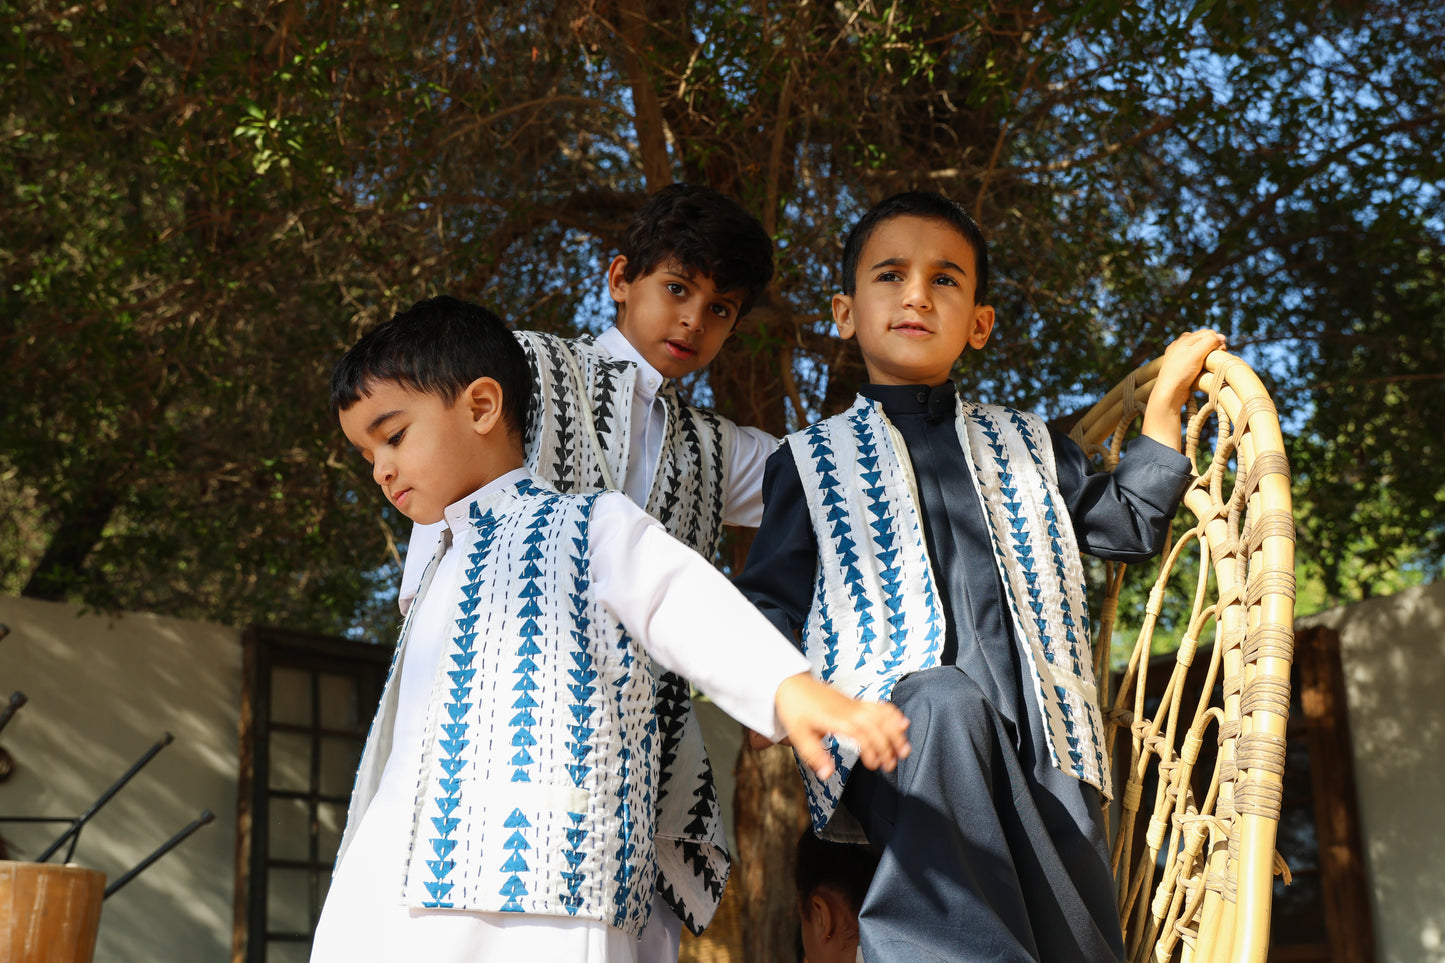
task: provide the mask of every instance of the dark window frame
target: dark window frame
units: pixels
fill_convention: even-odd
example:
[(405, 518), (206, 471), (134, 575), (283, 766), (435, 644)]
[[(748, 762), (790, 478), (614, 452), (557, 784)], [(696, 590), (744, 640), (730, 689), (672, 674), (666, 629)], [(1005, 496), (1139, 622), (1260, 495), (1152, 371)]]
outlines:
[[(312, 931), (268, 931), (268, 882), (271, 869), (299, 869), (310, 873), (308, 917), (313, 927), (333, 864), (331, 855), (320, 852), (317, 812), (320, 804), (347, 805), (350, 795), (321, 793), (319, 739), (352, 738), (363, 743), (392, 659), (393, 648), (339, 638), (264, 627), (250, 627), (242, 634), (243, 657), (239, 736), (239, 758), (232, 963), (265, 963), (270, 942), (308, 943), (312, 937)], [(307, 734), (313, 739), (307, 791), (270, 788), (270, 741), (273, 731)], [(303, 800), (308, 804), (308, 858), (304, 860), (270, 858), (270, 803), (272, 799)], [(311, 720), (307, 726), (272, 721), (272, 672), (278, 668), (297, 669), (311, 673)], [(357, 729), (340, 730), (322, 727), (321, 673), (354, 676), (357, 686)]]
[(1295, 637), (1295, 666), (1303, 717), (1302, 728), (1311, 761), (1311, 780), (1322, 894), (1322, 908), (1328, 940), (1327, 955), (1305, 958), (1272, 951), (1269, 960), (1284, 963), (1300, 959), (1317, 959), (1337, 963), (1375, 963), (1375, 939), (1361, 828), (1339, 632), (1322, 626), (1298, 630)]

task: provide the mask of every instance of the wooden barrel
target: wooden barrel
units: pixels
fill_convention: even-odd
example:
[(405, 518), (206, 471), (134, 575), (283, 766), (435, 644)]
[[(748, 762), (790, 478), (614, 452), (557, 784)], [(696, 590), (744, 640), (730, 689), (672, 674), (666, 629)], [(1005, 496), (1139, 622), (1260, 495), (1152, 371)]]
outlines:
[(0, 861), (0, 959), (12, 963), (91, 963), (96, 943), (106, 876), (98, 871), (77, 866), (8, 861)]

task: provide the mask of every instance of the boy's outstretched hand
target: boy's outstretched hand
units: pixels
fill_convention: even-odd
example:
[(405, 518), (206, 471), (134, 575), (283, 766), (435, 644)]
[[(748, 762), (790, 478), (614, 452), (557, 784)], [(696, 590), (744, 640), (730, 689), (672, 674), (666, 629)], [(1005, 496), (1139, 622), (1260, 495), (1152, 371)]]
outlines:
[(1164, 359), (1146, 407), (1142, 429), (1143, 434), (1177, 451), (1181, 450), (1181, 408), (1187, 402), (1192, 385), (1203, 369), (1206, 358), (1212, 351), (1225, 349), (1225, 337), (1212, 329), (1200, 329), (1179, 337), (1166, 348)]
[(886, 702), (864, 702), (852, 699), (803, 672), (786, 678), (779, 686), (774, 699), (777, 715), (799, 757), (821, 778), (826, 779), (833, 773), (834, 763), (821, 740), (829, 734), (850, 739), (859, 745), (861, 762), (870, 769), (892, 770), (912, 750), (906, 735), (908, 721), (896, 707)]

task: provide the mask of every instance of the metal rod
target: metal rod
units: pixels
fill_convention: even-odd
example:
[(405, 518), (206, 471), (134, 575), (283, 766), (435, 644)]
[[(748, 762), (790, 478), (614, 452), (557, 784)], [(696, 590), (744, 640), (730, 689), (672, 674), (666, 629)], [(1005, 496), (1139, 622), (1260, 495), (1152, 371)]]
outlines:
[(16, 690), (10, 697), (8, 703), (4, 709), (0, 709), (0, 732), (4, 729), (18, 709), (28, 702), (28, 698), (22, 691)]
[(210, 810), (204, 810), (197, 819), (193, 821), (177, 833), (130, 870), (117, 879), (104, 890), (103, 899), (107, 899), (118, 890), (202, 826), (213, 821), (214, 816)]
[[(69, 828), (35, 860), (39, 863), (44, 863), (66, 842), (77, 836), (84, 824), (101, 808), (144, 766), (165, 746), (171, 743), (174, 737), (167, 731), (163, 737), (152, 746), (113, 784), (101, 795), (91, 807), (75, 820)], [(75, 847), (73, 842), (66, 861), (73, 852)]]

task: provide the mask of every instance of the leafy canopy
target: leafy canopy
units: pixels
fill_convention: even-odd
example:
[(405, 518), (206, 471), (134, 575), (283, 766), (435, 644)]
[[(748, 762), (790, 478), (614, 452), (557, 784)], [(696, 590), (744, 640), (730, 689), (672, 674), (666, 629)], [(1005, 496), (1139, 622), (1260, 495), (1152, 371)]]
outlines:
[(1404, 570), (1432, 576), (1441, 558), (1441, 257), (1442, 29), (1426, 3), (959, 4), (683, 2), (679, 0), (580, 0), (514, 4), (237, 1), (223, 4), (0, 3), (0, 272), (0, 338), (11, 383), (0, 417), (0, 586), (15, 592), (198, 617), (390, 636), (395, 546), (407, 527), (380, 502), (324, 411), (325, 372), (363, 327), (439, 290), (488, 302), (520, 324), (563, 332), (602, 326), (611, 317), (600, 272), (642, 195), (674, 178), (706, 182), (741, 197), (777, 238), (780, 273), (775, 286), (694, 392), (740, 420), (783, 431), (841, 407), (862, 375), (853, 347), (831, 337), (826, 313), (845, 227), (871, 203), (904, 186), (944, 190), (964, 202), (990, 233), (1000, 322), (993, 344), (959, 373), (966, 390), (991, 399), (1067, 416), (1185, 329), (1213, 324), (1269, 378), (1294, 433), (1302, 555), (1323, 603), (1375, 592)]

